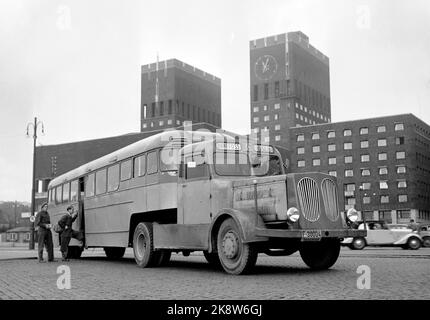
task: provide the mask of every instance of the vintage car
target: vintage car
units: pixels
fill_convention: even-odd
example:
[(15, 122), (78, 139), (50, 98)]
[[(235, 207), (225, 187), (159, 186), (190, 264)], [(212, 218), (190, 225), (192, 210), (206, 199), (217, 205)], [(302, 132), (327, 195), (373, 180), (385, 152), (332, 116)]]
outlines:
[(360, 250), (367, 246), (397, 246), (402, 248), (415, 250), (420, 248), (423, 243), (423, 239), (418, 233), (418, 232), (408, 228), (408, 225), (396, 224), (389, 225), (384, 221), (375, 221), (367, 221), (364, 224), (362, 220), (356, 224), (359, 230), (367, 229), (367, 237), (362, 237), (346, 238), (342, 243), (343, 246), (347, 246), (354, 250)]
[(430, 247), (430, 225), (420, 225), (418, 234), (422, 237), (423, 241), (422, 243), (423, 247)]

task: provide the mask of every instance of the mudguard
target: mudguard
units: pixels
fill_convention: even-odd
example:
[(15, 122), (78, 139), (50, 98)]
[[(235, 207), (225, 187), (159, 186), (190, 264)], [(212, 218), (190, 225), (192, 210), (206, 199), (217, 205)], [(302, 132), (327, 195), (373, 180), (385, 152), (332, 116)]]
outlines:
[(399, 245), (406, 244), (408, 242), (409, 238), (414, 237), (418, 238), (422, 243), (423, 241), (422, 237), (418, 234), (412, 233), (410, 233), (401, 238), (395, 242), (394, 241), (394, 245)]
[(212, 252), (213, 235), (214, 228), (218, 228), (219, 226), (225, 218), (229, 217), (233, 218), (237, 225), (239, 226), (241, 239), (244, 243), (257, 242), (267, 241), (269, 239), (266, 237), (256, 236), (255, 233), (257, 227), (264, 227), (264, 223), (262, 217), (253, 210), (245, 209), (241, 210), (231, 209), (221, 209), (218, 213), (213, 220), (210, 227), (209, 232), (209, 252)]

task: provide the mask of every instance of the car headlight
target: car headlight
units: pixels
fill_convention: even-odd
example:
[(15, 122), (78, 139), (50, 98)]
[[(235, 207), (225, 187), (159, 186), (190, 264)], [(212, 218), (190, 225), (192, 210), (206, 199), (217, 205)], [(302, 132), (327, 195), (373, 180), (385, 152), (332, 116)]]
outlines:
[(350, 208), (347, 212), (347, 216), (346, 214), (348, 220), (352, 222), (356, 222), (358, 219), (359, 218), (358, 213), (354, 208)]
[(300, 216), (299, 210), (297, 208), (293, 207), (292, 207), (287, 210), (287, 219), (294, 223), (298, 221)]

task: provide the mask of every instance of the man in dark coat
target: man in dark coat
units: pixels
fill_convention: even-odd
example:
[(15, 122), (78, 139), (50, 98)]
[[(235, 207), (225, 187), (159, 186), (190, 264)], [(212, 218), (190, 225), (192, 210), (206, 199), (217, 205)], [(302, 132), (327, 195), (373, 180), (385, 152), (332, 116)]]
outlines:
[(74, 207), (70, 205), (67, 209), (67, 213), (59, 220), (58, 225), (64, 230), (60, 234), (61, 246), (61, 250), (63, 261), (68, 261), (68, 246), (72, 237), (81, 240), (81, 233), (72, 229), (72, 223), (77, 219), (78, 212), (74, 213)]
[(54, 262), (53, 243), (51, 229), (51, 225), (49, 213), (47, 212), (48, 204), (44, 203), (41, 208), (41, 210), (36, 217), (35, 224), (38, 228), (38, 254), (39, 262), (43, 262), (43, 249), (45, 245), (48, 255), (48, 262)]

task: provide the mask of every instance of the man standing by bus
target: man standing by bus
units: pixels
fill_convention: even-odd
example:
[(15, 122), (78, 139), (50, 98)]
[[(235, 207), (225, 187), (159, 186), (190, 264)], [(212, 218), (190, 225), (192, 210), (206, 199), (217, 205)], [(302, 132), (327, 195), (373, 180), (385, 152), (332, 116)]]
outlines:
[(64, 230), (60, 234), (61, 246), (61, 250), (63, 261), (69, 261), (68, 257), (68, 246), (72, 237), (75, 238), (80, 238), (80, 233), (72, 229), (72, 223), (77, 219), (78, 212), (74, 213), (74, 207), (70, 205), (67, 209), (67, 213), (59, 220), (58, 225)]
[(47, 250), (48, 256), (48, 262), (54, 262), (53, 243), (51, 229), (50, 217), (48, 211), (47, 213), (48, 204), (44, 203), (41, 208), (41, 210), (36, 217), (35, 224), (38, 228), (38, 254), (39, 262), (44, 262), (43, 257), (43, 249), (45, 245)]

